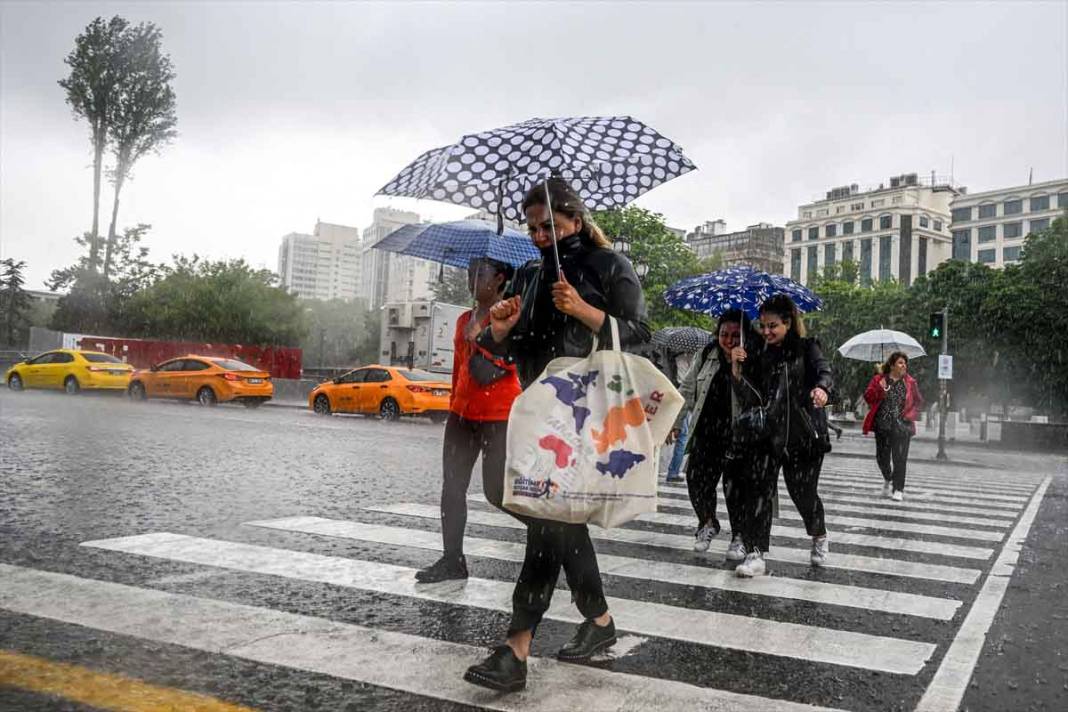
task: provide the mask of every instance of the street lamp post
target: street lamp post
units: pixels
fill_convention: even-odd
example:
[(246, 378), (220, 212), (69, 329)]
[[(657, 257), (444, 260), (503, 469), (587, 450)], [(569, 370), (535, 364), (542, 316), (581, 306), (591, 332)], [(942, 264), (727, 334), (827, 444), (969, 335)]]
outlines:
[(638, 277), (640, 283), (649, 272), (649, 265), (642, 261), (637, 260), (631, 257), (631, 238), (624, 236), (620, 236), (615, 238), (612, 246), (613, 250), (627, 258), (631, 263)]

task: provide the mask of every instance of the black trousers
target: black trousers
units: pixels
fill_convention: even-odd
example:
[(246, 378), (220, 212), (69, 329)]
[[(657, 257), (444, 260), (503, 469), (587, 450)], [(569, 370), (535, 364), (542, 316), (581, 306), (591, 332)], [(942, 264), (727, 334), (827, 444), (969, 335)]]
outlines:
[(823, 452), (813, 452), (807, 449), (788, 451), (781, 461), (782, 472), (790, 496), (795, 506), (802, 517), (808, 535), (813, 537), (824, 536), (826, 532), (824, 509), (822, 501), (818, 493), (818, 483), (824, 457)]
[(808, 536), (822, 536), (826, 534), (825, 518), (823, 504), (818, 494), (818, 482), (823, 460), (823, 453), (815, 453), (807, 450), (787, 451), (784, 456), (776, 457), (766, 453), (754, 453), (744, 459), (745, 464), (735, 480), (742, 490), (739, 495), (740, 509), (742, 516), (742, 537), (747, 549), (768, 552), (770, 545), (770, 535), (773, 518), (773, 502), (777, 495), (777, 484), (778, 474), (781, 469), (792, 501), (803, 518)]
[(443, 445), (443, 478), (441, 498), (441, 523), (445, 556), (461, 556), (463, 552), (463, 541), (467, 518), (467, 492), (475, 462), (482, 454), (482, 479), (484, 495), (492, 505), (505, 511), (502, 506), (507, 436), (507, 421), (472, 421), (450, 413), (446, 424)]
[(729, 444), (716, 442), (700, 443), (694, 442), (691, 446), (690, 458), (687, 475), (687, 486), (690, 500), (698, 519), (698, 528), (712, 524), (715, 531), (720, 531), (720, 524), (716, 515), (717, 505), (717, 488), (721, 480), (732, 534), (741, 535), (740, 491), (736, 484), (737, 476), (742, 466), (742, 459), (728, 455)]
[(903, 491), (905, 487), (908, 454), (910, 449), (911, 435), (907, 433), (886, 432), (881, 430), (875, 431), (877, 463), (885, 481), (892, 484), (894, 490)]

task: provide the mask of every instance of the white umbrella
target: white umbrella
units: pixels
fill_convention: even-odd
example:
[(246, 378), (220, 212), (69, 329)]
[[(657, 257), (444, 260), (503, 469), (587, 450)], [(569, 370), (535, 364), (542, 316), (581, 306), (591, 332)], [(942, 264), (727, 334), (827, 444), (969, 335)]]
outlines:
[(856, 360), (871, 362), (883, 362), (893, 352), (900, 351), (910, 358), (927, 355), (924, 348), (912, 337), (905, 333), (886, 329), (878, 329), (861, 333), (852, 337), (839, 347), (838, 351), (843, 357)]

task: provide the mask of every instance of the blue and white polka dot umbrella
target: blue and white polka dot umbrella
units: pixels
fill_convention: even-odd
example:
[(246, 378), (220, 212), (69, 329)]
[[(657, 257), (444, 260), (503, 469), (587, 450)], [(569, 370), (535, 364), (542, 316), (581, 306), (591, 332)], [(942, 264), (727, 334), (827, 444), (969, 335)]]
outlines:
[(790, 297), (803, 313), (822, 308), (822, 300), (810, 289), (784, 276), (766, 273), (747, 266), (736, 266), (679, 281), (666, 290), (664, 297), (667, 304), (673, 307), (715, 316), (731, 310), (742, 310), (750, 319), (757, 319), (762, 301), (776, 294), (784, 294)]

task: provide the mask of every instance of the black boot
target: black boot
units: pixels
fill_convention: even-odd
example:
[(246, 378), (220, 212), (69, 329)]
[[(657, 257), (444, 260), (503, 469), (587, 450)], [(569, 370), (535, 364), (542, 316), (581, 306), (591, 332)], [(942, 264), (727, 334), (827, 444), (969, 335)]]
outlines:
[(418, 583), (433, 583), (448, 580), (465, 579), (469, 577), (465, 559), (462, 555), (458, 557), (444, 556), (430, 566), (416, 572), (415, 577)]
[(524, 689), (526, 684), (527, 666), (526, 661), (520, 661), (509, 646), (502, 645), (495, 648), (492, 654), (483, 661), (468, 668), (464, 675), (464, 681), (500, 692), (514, 692)]
[(575, 635), (557, 654), (558, 660), (571, 662), (587, 660), (595, 654), (610, 647), (616, 643), (616, 632), (613, 619), (605, 626), (599, 626), (591, 619), (583, 622), (579, 627)]

